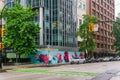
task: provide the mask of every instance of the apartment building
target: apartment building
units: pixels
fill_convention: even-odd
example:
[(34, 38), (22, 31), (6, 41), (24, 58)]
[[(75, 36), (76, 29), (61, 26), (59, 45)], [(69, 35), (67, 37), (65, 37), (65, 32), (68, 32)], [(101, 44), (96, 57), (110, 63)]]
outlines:
[(100, 56), (106, 55), (105, 56), (114, 54), (113, 47), (113, 43), (115, 40), (114, 36), (110, 34), (112, 31), (113, 27), (112, 22), (108, 22), (110, 21), (114, 21), (115, 19), (115, 12), (114, 1), (116, 0), (87, 0), (87, 14), (97, 16), (99, 21), (98, 26), (99, 24), (99, 29), (96, 33), (95, 31), (94, 38), (94, 39), (97, 45), (97, 47), (95, 51), (95, 54), (93, 54), (90, 56), (97, 56), (96, 54), (98, 54)]

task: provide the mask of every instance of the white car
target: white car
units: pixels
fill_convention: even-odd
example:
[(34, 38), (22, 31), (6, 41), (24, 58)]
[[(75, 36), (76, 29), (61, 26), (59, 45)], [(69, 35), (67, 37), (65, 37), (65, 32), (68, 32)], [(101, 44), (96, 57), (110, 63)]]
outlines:
[(102, 61), (106, 62), (110, 60), (109, 57), (106, 57), (102, 59), (104, 60)]
[(72, 59), (70, 62), (70, 64), (74, 64), (85, 63), (86, 62), (85, 58), (82, 59), (78, 58), (76, 59)]

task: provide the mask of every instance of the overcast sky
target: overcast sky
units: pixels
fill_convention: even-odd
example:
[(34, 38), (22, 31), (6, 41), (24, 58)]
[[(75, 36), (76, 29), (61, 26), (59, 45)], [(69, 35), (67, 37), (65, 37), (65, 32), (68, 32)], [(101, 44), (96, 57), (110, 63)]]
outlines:
[(115, 0), (115, 16), (119, 15), (117, 14), (120, 13), (120, 0)]

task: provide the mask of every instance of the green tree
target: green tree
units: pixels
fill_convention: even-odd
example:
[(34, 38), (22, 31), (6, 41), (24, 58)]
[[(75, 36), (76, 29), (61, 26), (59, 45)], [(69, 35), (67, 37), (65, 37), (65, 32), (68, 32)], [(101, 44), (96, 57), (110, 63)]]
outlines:
[(6, 8), (4, 9), (2, 17), (4, 17), (6, 20), (5, 29), (6, 33), (4, 39), (4, 44), (9, 47), (10, 46), (12, 47), (17, 55), (21, 55), (23, 54), (28, 55), (34, 52), (36, 47), (35, 39), (36, 39), (39, 34), (39, 30), (40, 30), (38, 25), (34, 25), (36, 24), (32, 21), (34, 17), (34, 16), (38, 14), (38, 11), (35, 10), (34, 12), (31, 7), (26, 7), (26, 8), (21, 5), (17, 2), (15, 2), (13, 7), (9, 8)]
[(120, 51), (120, 18), (116, 18), (116, 20), (113, 24), (112, 36), (113, 34), (115, 38), (115, 40), (113, 46), (116, 46), (117, 51)]
[(79, 50), (80, 51), (86, 51), (87, 50), (89, 52), (93, 52), (96, 47), (96, 45), (93, 39), (93, 37), (94, 31), (91, 31), (90, 33), (89, 29), (89, 25), (90, 23), (97, 24), (98, 22), (97, 17), (88, 15), (83, 15), (83, 20), (84, 18), (83, 22), (84, 23), (80, 25), (77, 32), (77, 36), (79, 36), (83, 39), (80, 45)]

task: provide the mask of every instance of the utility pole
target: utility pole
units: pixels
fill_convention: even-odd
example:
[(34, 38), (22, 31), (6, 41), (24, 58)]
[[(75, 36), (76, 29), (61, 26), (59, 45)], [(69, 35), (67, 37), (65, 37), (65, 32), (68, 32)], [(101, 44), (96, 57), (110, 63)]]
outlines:
[(4, 44), (2, 42), (2, 38), (4, 38), (5, 31), (2, 26), (3, 26), (2, 23), (2, 17), (3, 11), (8, 4), (13, 3), (14, 3), (14, 0), (13, 0), (9, 2), (4, 5), (1, 11), (0, 18), (1, 22), (0, 20), (0, 69), (2, 69), (2, 53), (4, 46)]
[[(0, 20), (1, 24), (0, 22), (0, 43), (3, 43), (2, 42), (2, 36), (1, 38), (2, 32), (2, 11), (0, 17), (1, 22)], [(2, 51), (1, 44), (0, 45), (0, 69), (2, 69)]]

